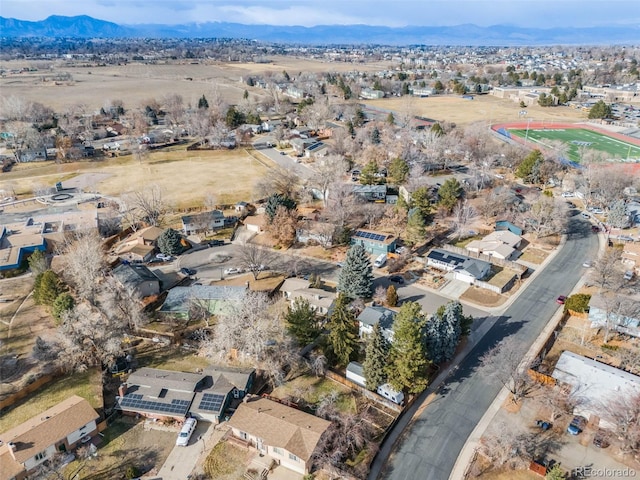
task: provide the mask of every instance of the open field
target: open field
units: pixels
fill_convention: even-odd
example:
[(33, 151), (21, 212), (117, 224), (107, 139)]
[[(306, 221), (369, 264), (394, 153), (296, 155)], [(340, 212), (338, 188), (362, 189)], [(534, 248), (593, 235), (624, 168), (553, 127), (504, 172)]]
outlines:
[(581, 146), (591, 149), (601, 151), (607, 154), (609, 159), (640, 159), (640, 147), (595, 131), (579, 128), (552, 128), (509, 129), (510, 133), (526, 140), (530, 143), (538, 144), (544, 148), (549, 146), (549, 141), (557, 140), (563, 142), (568, 148), (567, 155), (570, 160), (578, 163), (580, 159), (579, 152)]
[[(458, 124), (468, 124), (478, 122), (484, 122), (488, 125), (498, 122), (518, 121), (521, 109), (518, 103), (488, 95), (476, 95), (473, 100), (466, 100), (458, 96), (438, 96), (422, 98), (412, 97), (397, 97), (375, 100), (368, 100), (363, 103), (371, 106), (401, 112), (406, 112), (443, 122), (452, 122)], [(545, 108), (535, 105), (527, 107), (527, 117), (538, 120), (549, 120), (567, 122), (576, 122), (586, 120), (588, 114), (569, 107), (561, 107)]]
[[(46, 61), (28, 62), (20, 61), (0, 62), (0, 68), (11, 69), (25, 67), (37, 67), (39, 71), (12, 75), (0, 79), (0, 88), (5, 96), (16, 96), (39, 102), (56, 110), (62, 110), (73, 104), (86, 105), (90, 111), (98, 109), (111, 100), (122, 100), (126, 109), (147, 104), (150, 99), (161, 99), (164, 95), (176, 93), (182, 95), (186, 104), (196, 104), (198, 97), (211, 95), (215, 88), (231, 104), (239, 103), (245, 90), (259, 98), (266, 94), (265, 90), (249, 87), (240, 80), (252, 75), (279, 73), (286, 70), (292, 77), (301, 72), (318, 73), (357, 70), (370, 71), (381, 70), (389, 66), (381, 64), (367, 64), (331, 63), (305, 58), (286, 57), (270, 57), (273, 63), (224, 63), (201, 61), (193, 63), (150, 64), (132, 63), (124, 65), (86, 66)], [(41, 80), (43, 76), (61, 72), (68, 72), (74, 79), (68, 83)]]
[(259, 163), (244, 150), (186, 151), (183, 146), (182, 150), (152, 152), (144, 161), (138, 162), (131, 155), (97, 162), (81, 162), (65, 164), (55, 164), (51, 162), (32, 164), (20, 164), (11, 172), (2, 175), (0, 182), (0, 190), (13, 191), (19, 196), (30, 196), (35, 186), (44, 185), (53, 186), (56, 182), (71, 179), (77, 174), (100, 173), (102, 180), (91, 189), (107, 196), (140, 190), (149, 185), (159, 185), (166, 199), (175, 207), (186, 207), (201, 204), (208, 193), (215, 194), (218, 203), (234, 203), (241, 200), (248, 201), (253, 199), (253, 186), (268, 168), (263, 164)]

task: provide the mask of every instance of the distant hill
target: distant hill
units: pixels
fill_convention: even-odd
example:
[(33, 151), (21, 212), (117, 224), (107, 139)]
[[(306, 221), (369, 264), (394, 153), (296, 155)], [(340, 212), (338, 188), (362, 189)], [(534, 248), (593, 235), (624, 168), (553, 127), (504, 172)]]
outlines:
[(44, 20), (34, 22), (0, 17), (0, 35), (7, 37), (123, 38), (142, 37), (169, 38), (240, 38), (274, 42), (306, 44), (369, 44), (402, 45), (414, 44), (437, 45), (556, 45), (640, 44), (640, 26), (623, 26), (580, 28), (574, 27), (542, 29), (500, 25), (484, 27), (469, 24), (443, 27), (415, 26), (398, 28), (363, 25), (327, 25), (310, 27), (294, 26), (250, 25), (222, 22), (193, 23), (178, 25), (148, 24), (132, 25), (120, 25), (83, 15), (73, 17), (51, 16)]

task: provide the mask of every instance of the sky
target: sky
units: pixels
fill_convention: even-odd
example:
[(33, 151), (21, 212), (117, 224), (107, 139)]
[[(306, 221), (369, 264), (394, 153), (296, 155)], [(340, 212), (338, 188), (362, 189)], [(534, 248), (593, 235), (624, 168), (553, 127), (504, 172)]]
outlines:
[(297, 25), (303, 26), (363, 24), (395, 27), (410, 26), (447, 26), (471, 23), (479, 26), (504, 25), (539, 28), (564, 26), (583, 27), (625, 25), (637, 25), (640, 29), (640, 0), (396, 0), (145, 0), (0, 0), (0, 16), (34, 21), (43, 19), (51, 15), (86, 15), (124, 25), (147, 23), (176, 24), (195, 22), (230, 22), (248, 24)]

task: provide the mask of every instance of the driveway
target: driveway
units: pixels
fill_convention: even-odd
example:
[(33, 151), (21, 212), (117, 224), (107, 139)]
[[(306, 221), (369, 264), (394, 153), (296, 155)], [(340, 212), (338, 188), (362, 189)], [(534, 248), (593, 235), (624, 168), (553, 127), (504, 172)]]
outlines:
[(208, 450), (204, 448), (212, 434), (216, 431), (211, 423), (200, 421), (190, 440), (188, 446), (184, 447), (175, 446), (158, 472), (158, 476), (164, 480), (186, 480), (198, 463), (201, 457), (205, 455)]

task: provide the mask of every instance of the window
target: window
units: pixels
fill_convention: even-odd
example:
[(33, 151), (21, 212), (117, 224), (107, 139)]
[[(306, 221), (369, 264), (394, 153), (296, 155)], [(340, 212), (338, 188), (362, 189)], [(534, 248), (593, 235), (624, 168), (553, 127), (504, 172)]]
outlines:
[(278, 455), (283, 456), (283, 450), (277, 447), (273, 447), (273, 452)]
[(48, 457), (47, 456), (46, 451), (42, 452), (41, 452), (35, 455), (35, 457), (34, 457), (36, 461), (39, 461), (44, 459)]
[(298, 462), (299, 460), (297, 456), (292, 453), (289, 453), (289, 458), (294, 461)]

